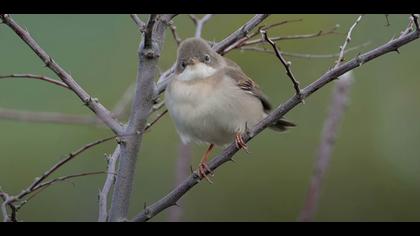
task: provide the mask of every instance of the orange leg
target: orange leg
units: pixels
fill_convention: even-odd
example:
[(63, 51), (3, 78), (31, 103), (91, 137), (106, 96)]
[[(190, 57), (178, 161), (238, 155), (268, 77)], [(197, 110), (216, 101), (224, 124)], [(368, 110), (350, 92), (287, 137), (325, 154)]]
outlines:
[(235, 141), (236, 145), (238, 148), (239, 149), (243, 148), (247, 153), (249, 153), (246, 143), (244, 142), (240, 133), (237, 133), (235, 137)]
[(210, 179), (206, 174), (206, 170), (207, 171), (213, 175), (212, 171), (210, 169), (207, 164), (208, 159), (209, 155), (214, 147), (214, 144), (210, 144), (210, 145), (204, 155), (200, 162), (199, 167), (199, 174), (201, 178), (206, 178), (206, 179), (209, 183), (213, 183)]

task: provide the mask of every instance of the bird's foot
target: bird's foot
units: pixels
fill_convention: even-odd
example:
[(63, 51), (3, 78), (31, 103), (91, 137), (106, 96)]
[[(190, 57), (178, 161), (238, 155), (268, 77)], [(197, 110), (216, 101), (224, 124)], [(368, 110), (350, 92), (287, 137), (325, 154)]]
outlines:
[(204, 178), (210, 183), (213, 183), (209, 177), (207, 176), (206, 171), (212, 175), (210, 176), (214, 176), (214, 173), (211, 171), (206, 162), (200, 162), (198, 170), (199, 175), (201, 179)]
[(248, 154), (249, 153), (248, 148), (248, 147), (242, 138), (241, 134), (239, 133), (237, 133), (235, 137), (235, 143), (238, 149), (242, 149), (241, 148), (245, 150)]

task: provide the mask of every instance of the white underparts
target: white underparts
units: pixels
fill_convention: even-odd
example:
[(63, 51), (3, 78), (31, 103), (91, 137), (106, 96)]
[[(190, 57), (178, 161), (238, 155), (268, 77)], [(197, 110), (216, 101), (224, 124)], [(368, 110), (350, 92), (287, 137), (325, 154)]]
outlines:
[(177, 78), (180, 80), (186, 81), (190, 80), (197, 79), (205, 78), (212, 75), (216, 72), (216, 69), (213, 68), (203, 63), (198, 63), (194, 65), (187, 66), (182, 73), (179, 74)]

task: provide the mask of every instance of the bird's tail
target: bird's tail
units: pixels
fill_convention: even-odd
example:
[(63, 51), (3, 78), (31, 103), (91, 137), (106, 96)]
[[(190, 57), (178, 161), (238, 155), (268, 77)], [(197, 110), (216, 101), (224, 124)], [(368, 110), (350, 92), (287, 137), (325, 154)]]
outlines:
[(279, 132), (282, 132), (286, 130), (291, 127), (295, 127), (297, 125), (292, 122), (286, 120), (282, 118), (282, 119), (277, 120), (276, 122), (269, 126), (272, 129)]

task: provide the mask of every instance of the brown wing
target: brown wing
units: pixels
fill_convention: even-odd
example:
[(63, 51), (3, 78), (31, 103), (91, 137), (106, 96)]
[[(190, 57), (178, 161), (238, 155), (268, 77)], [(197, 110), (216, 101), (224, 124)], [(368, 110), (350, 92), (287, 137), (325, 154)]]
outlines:
[[(267, 112), (271, 109), (271, 105), (267, 98), (256, 83), (242, 72), (239, 67), (239, 70), (233, 67), (229, 67), (225, 68), (225, 73), (237, 83), (238, 87), (252, 95), (258, 98), (261, 102), (265, 111)], [(234, 65), (238, 66), (237, 65), (236, 62)]]

